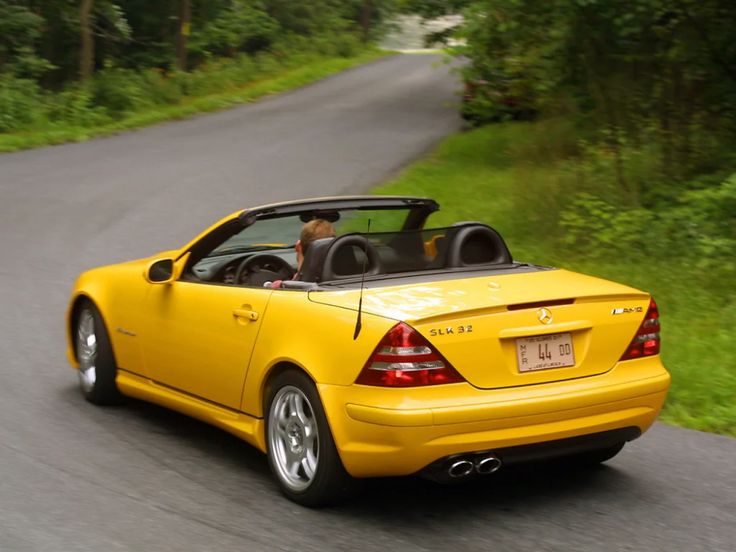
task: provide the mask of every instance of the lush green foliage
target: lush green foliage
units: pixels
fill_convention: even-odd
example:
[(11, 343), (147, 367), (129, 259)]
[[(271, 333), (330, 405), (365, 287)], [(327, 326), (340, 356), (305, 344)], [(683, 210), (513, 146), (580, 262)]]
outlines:
[[(618, 201), (633, 206), (652, 206), (704, 184), (703, 174), (716, 184), (736, 168), (730, 146), (736, 135), (736, 42), (732, 39), (736, 22), (736, 4), (729, 0), (619, 0), (552, 0), (542, 3), (532, 0), (476, 0), (467, 11), (467, 24), (463, 32), (468, 44), (460, 49), (471, 61), (465, 70), (467, 80), (488, 83), (484, 88), (496, 94), (477, 94), (476, 116), (493, 119), (509, 100), (545, 115), (570, 117), (594, 145), (604, 144), (611, 154)], [(640, 162), (639, 152), (654, 158), (646, 182), (632, 180), (628, 165)]]
[(403, 12), (408, 13), (412, 13), (420, 15), (424, 18), (429, 19), (445, 15), (461, 13), (460, 12), (472, 2), (472, 0), (398, 0), (398, 9)]
[[(0, 104), (8, 106), (7, 97), (11, 98), (15, 112), (0, 111), (0, 128), (6, 121), (8, 128), (21, 129), (0, 134), (0, 152), (86, 139), (205, 112), (222, 109), (270, 94), (286, 91), (387, 54), (373, 49), (363, 50), (350, 57), (303, 52), (289, 55), (262, 55), (255, 58), (244, 55), (231, 59), (219, 59), (190, 72), (179, 72), (166, 75), (152, 69), (144, 73), (119, 69), (99, 72), (86, 84), (73, 84), (58, 93), (43, 92), (33, 81), (10, 81), (9, 92), (3, 100), (4, 84), (0, 78)], [(97, 105), (96, 95), (102, 95), (109, 106)], [(35, 95), (29, 97), (29, 91), (35, 91)], [(126, 80), (128, 72), (132, 79)]]
[[(702, 126), (733, 131), (732, 120), (724, 125), (723, 114), (733, 115), (736, 90), (736, 45), (733, 40), (733, 29), (736, 24), (736, 6), (729, 0), (624, 0), (616, 2), (605, 0), (551, 0), (542, 3), (535, 0), (476, 0), (467, 11), (467, 24), (463, 33), (468, 42), (462, 51), (473, 61), (468, 68), (469, 76), (494, 81), (506, 79), (529, 95), (525, 99), (540, 109), (572, 112), (606, 127), (630, 135), (635, 129), (656, 127), (660, 131), (698, 130)], [(674, 153), (697, 155), (694, 144), (685, 143), (686, 137), (673, 135), (668, 142)]]
[[(736, 174), (725, 179), (720, 183), (684, 194), (668, 209), (652, 210), (605, 200), (590, 192), (579, 194), (580, 179), (612, 163), (607, 149), (586, 147), (581, 153), (575, 128), (567, 122), (548, 121), (494, 125), (450, 138), (432, 156), (407, 170), (397, 180), (374, 190), (378, 193), (426, 195), (438, 199), (443, 207), (431, 221), (439, 227), (460, 220), (478, 220), (487, 222), (501, 231), (516, 259), (570, 268), (620, 281), (652, 292), (659, 304), (663, 322), (663, 359), (673, 376), (672, 388), (663, 415), (664, 420), (690, 427), (736, 435), (736, 342), (733, 338), (733, 328), (736, 323), (736, 250)], [(640, 163), (640, 170), (648, 171), (647, 163)]]
[[(369, 44), (393, 6), (393, 0), (312, 0), (303, 3), (284, 0), (173, 0), (169, 2), (151, 2), (143, 0), (0, 0), (0, 133), (14, 133), (0, 138), (0, 148), (8, 149), (55, 140), (61, 136), (84, 136), (134, 120), (151, 120), (151, 115), (140, 118), (140, 114), (186, 104), (190, 111), (193, 98), (224, 94), (240, 98), (242, 86), (301, 66), (324, 65), (326, 58), (335, 58), (334, 66), (343, 66), (339, 59), (363, 59), (362, 54), (374, 55)], [(41, 140), (19, 138), (17, 134), (32, 135)]]
[[(94, 66), (97, 71), (110, 66), (138, 69), (156, 68), (166, 70), (173, 69), (176, 41), (185, 35), (191, 64), (195, 65), (214, 56), (234, 57), (242, 53), (253, 54), (287, 48), (295, 37), (320, 41), (370, 35), (380, 28), (384, 20), (393, 10), (394, 0), (311, 0), (307, 2), (280, 0), (175, 0), (168, 2), (152, 2), (145, 0), (92, 0), (91, 28), (94, 39)], [(43, 75), (44, 86), (59, 86), (76, 78), (80, 57), (81, 0), (0, 0), (0, 74), (34, 78)], [(190, 6), (191, 18), (183, 22), (182, 5)]]
[[(457, 141), (446, 157), (450, 168), (461, 144), (476, 152), (471, 169), (463, 165), (461, 181), (469, 184), (469, 194), (508, 194), (499, 211), (490, 200), (482, 206), (509, 235), (517, 252), (534, 260), (571, 266), (653, 290), (664, 312), (664, 357), (675, 378), (664, 418), (692, 427), (736, 434), (736, 342), (733, 337), (736, 266), (736, 48), (736, 4), (729, 0), (548, 0), (473, 0), (466, 11), (465, 46), (458, 48), (470, 60), (463, 70), (466, 81), (478, 87), (463, 110), (478, 121), (498, 121), (521, 109), (536, 113), (540, 121), (533, 125), (495, 126)], [(481, 174), (490, 179), (482, 185)]]

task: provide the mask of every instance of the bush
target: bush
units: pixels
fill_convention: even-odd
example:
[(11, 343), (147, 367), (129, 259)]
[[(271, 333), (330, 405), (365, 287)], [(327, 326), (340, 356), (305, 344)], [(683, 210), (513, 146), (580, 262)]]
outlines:
[(33, 80), (17, 78), (10, 76), (0, 76), (0, 132), (6, 132), (26, 128), (42, 117), (44, 98), (39, 85)]
[(677, 198), (674, 205), (653, 210), (642, 208), (623, 208), (587, 193), (578, 194), (560, 216), (560, 224), (564, 231), (562, 240), (568, 247), (591, 258), (601, 259), (615, 255), (629, 259), (647, 256), (673, 257), (688, 261), (693, 267), (731, 271), (736, 270), (736, 173), (717, 187), (690, 191)]
[(622, 209), (588, 193), (581, 193), (573, 198), (568, 208), (560, 214), (560, 224), (564, 231), (562, 240), (565, 245), (592, 258), (605, 258), (614, 253), (625, 254), (627, 258), (637, 257), (653, 253), (652, 249), (660, 245), (660, 241), (652, 240), (652, 234), (657, 226), (657, 220), (653, 212), (642, 208)]
[(150, 97), (151, 101), (157, 104), (164, 105), (170, 105), (179, 103), (184, 95), (182, 85), (180, 80), (167, 76), (162, 70), (154, 69), (149, 69), (141, 73), (142, 74), (147, 93)]
[(51, 121), (80, 127), (102, 125), (110, 122), (111, 119), (105, 108), (93, 106), (93, 96), (89, 87), (82, 85), (70, 87), (54, 96), (49, 107), (48, 117)]
[(232, 59), (221, 58), (202, 65), (199, 69), (188, 73), (177, 73), (174, 77), (184, 94), (188, 96), (202, 96), (221, 92), (225, 92), (243, 84), (251, 82), (261, 75), (262, 71), (256, 60), (250, 56), (244, 54)]
[(218, 17), (210, 21), (200, 30), (195, 30), (189, 44), (189, 50), (197, 57), (213, 55), (224, 56), (231, 56), (237, 52), (244, 51), (250, 53), (258, 52), (268, 48), (278, 34), (280, 24), (269, 15), (261, 2), (238, 0), (233, 0), (228, 9), (224, 10)]
[(108, 67), (94, 75), (89, 84), (94, 105), (105, 108), (110, 114), (117, 118), (127, 113), (152, 107), (156, 103), (151, 92), (146, 77), (141, 73), (133, 70), (113, 67)]

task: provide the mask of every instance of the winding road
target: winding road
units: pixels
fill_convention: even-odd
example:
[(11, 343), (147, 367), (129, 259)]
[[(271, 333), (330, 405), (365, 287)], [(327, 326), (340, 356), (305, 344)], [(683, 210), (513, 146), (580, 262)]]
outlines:
[(435, 56), (403, 55), (380, 60), (296, 91), (230, 110), (85, 143), (0, 155), (0, 551), (237, 550), (258, 551), (519, 550), (736, 551), (736, 439), (658, 425), (605, 466), (583, 473), (519, 469), (470, 485), (443, 487), (414, 478), (376, 480), (350, 504), (312, 511), (293, 505), (278, 493), (263, 455), (222, 431), (151, 405), (135, 402), (116, 408), (97, 408), (82, 399), (64, 355), (63, 319), (68, 293), (76, 274), (89, 267), (148, 255), (183, 243), (218, 217), (245, 206), (291, 198), (362, 192), (387, 178), (461, 125), (453, 105), (457, 83)]

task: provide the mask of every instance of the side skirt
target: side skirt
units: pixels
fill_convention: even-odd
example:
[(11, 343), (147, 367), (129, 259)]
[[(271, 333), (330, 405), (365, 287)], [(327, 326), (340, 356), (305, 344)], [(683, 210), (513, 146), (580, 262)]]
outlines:
[(235, 411), (156, 383), (150, 380), (119, 368), (117, 373), (116, 382), (120, 392), (127, 396), (160, 405), (218, 427), (235, 435), (264, 452), (266, 451), (264, 420), (250, 416), (241, 412)]

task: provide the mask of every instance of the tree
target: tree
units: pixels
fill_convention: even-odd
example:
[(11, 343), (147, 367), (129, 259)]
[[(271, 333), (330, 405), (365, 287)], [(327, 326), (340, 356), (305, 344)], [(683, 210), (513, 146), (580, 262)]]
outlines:
[(366, 43), (370, 40), (371, 26), (373, 15), (373, 0), (363, 0), (362, 7), (361, 6), (360, 24), (362, 31), (362, 38), (364, 43)]
[[(676, 186), (688, 186), (693, 176), (718, 166), (723, 152), (736, 137), (736, 45), (732, 36), (736, 23), (736, 4), (731, 0), (574, 0), (476, 0), (466, 12), (464, 33), (467, 43), (461, 51), (472, 62), (464, 67), (465, 79), (474, 83), (484, 83), (485, 88), (500, 101), (524, 102), (547, 115), (573, 117), (579, 127), (610, 156), (621, 197), (648, 206), (667, 197), (676, 197)], [(648, 147), (650, 159), (658, 159), (662, 187), (649, 182), (631, 183), (627, 169), (627, 151)], [(498, 109), (490, 101), (488, 110)]]
[(94, 70), (95, 52), (94, 36), (92, 26), (92, 11), (94, 7), (94, 0), (80, 0), (79, 11), (80, 37), (79, 62), (79, 76), (80, 80), (86, 80), (91, 76)]
[(53, 66), (39, 54), (38, 48), (41, 36), (41, 30), (45, 23), (44, 18), (25, 6), (3, 0), (0, 0), (0, 74), (7, 73), (23, 77), (38, 77)]
[(187, 44), (191, 29), (191, 0), (179, 0), (179, 7), (178, 26), (176, 46), (176, 67), (184, 72), (187, 68)]

